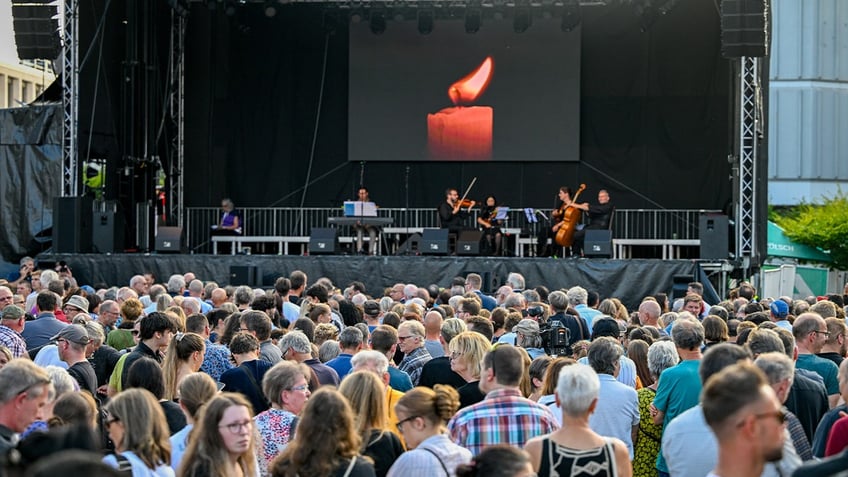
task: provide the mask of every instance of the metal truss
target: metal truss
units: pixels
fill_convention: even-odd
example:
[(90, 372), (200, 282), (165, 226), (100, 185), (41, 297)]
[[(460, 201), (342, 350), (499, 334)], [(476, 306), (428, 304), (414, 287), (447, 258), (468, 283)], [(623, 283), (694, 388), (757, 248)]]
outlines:
[(748, 269), (752, 259), (758, 255), (755, 224), (757, 187), (756, 183), (762, 115), (762, 94), (760, 82), (760, 66), (761, 58), (743, 57), (740, 59), (739, 124), (739, 144), (738, 157), (739, 161), (738, 200), (736, 215), (736, 257), (741, 259), (743, 268)]
[(183, 206), (184, 200), (184, 99), (185, 59), (184, 48), (186, 25), (186, 18), (172, 9), (171, 14), (171, 35), (170, 40), (171, 46), (169, 66), (169, 79), (171, 83), (169, 88), (168, 119), (172, 135), (168, 144), (169, 152), (169, 161), (166, 172), (167, 210), (167, 217), (177, 226), (182, 227), (184, 220)]
[(64, 41), (62, 69), (63, 134), (62, 153), (62, 181), (61, 196), (66, 197), (79, 195), (78, 131), (79, 78), (78, 59), (79, 46), (78, 29), (78, 0), (64, 0)]

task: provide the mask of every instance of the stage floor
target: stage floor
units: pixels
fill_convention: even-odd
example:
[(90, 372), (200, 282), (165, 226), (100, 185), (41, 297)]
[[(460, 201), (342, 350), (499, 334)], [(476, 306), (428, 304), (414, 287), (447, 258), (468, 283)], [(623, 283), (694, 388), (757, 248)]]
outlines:
[(484, 277), (484, 291), (494, 293), (512, 271), (524, 275), (528, 289), (542, 284), (552, 290), (579, 285), (598, 292), (603, 297), (619, 297), (630, 310), (636, 308), (643, 297), (660, 292), (670, 293), (675, 276), (687, 276), (708, 286), (709, 280), (697, 261), (688, 260), (508, 258), (480, 257), (389, 256), (338, 256), (216, 255), (156, 254), (42, 254), (37, 257), (41, 264), (63, 260), (70, 266), (79, 285), (105, 283), (109, 285), (128, 286), (131, 276), (149, 271), (154, 273), (160, 283), (167, 282), (169, 275), (193, 271), (200, 280), (212, 280), (221, 285), (249, 285), (257, 287), (272, 287), (276, 277), (287, 276), (294, 270), (304, 270), (312, 284), (317, 278), (326, 276), (342, 289), (354, 280), (364, 282), (370, 295), (380, 296), (385, 288), (397, 283), (412, 283), (422, 286), (434, 283), (442, 287), (448, 286), (452, 278), (474, 272)]

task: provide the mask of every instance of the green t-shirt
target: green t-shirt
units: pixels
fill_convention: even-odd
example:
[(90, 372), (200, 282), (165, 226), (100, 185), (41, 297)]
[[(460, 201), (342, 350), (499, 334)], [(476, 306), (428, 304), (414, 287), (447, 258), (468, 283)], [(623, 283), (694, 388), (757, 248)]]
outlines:
[(802, 369), (817, 373), (823, 378), (826, 389), (827, 395), (839, 394), (838, 372), (838, 368), (834, 362), (812, 354), (799, 354), (796, 363), (796, 367)]
[[(684, 360), (677, 365), (662, 372), (660, 377), (654, 402), (655, 407), (664, 414), (663, 429), (676, 417), (690, 408), (698, 404), (702, 386), (698, 372), (700, 360)], [(657, 458), (657, 469), (667, 473), (668, 469), (661, 451)]]

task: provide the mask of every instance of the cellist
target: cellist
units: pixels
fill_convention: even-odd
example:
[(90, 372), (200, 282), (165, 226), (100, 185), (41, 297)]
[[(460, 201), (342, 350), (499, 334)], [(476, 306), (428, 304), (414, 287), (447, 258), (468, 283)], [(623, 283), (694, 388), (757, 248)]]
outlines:
[[(554, 242), (557, 232), (562, 225), (563, 220), (566, 208), (572, 204), (572, 189), (564, 186), (559, 188), (557, 196), (558, 201), (557, 208), (553, 209), (551, 213), (551, 220), (549, 226), (543, 227), (537, 238), (537, 257), (543, 257), (550, 256), (553, 249), (556, 245)], [(549, 237), (551, 240), (551, 245), (546, 244)]]

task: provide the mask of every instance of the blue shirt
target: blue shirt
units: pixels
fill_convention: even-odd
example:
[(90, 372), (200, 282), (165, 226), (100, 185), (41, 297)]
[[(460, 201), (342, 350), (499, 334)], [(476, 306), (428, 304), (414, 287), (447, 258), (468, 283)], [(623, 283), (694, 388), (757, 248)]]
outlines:
[(390, 382), (389, 384), (391, 388), (401, 392), (405, 392), (411, 390), (413, 387), (411, 379), (408, 373), (404, 372), (393, 366), (389, 366), (388, 370), (390, 378)]
[(206, 350), (204, 360), (201, 366), (200, 370), (211, 376), (214, 380), (219, 381), (222, 374), (227, 370), (232, 369), (233, 365), (230, 359), (230, 352), (228, 348), (222, 345), (213, 343), (208, 339), (205, 340)]
[(39, 314), (35, 320), (27, 322), (24, 329), (21, 334), (26, 342), (28, 351), (43, 346), (49, 342), (53, 337), (68, 325), (56, 319), (54, 313), (44, 312)]
[(351, 371), (352, 367), (351, 360), (353, 355), (346, 353), (341, 353), (335, 358), (326, 362), (325, 364), (336, 371), (336, 372), (340, 378), (345, 376)]
[(173, 469), (178, 469), (184, 454), (188, 446), (189, 434), (193, 427), (193, 424), (187, 424), (184, 428), (170, 437), (171, 451), (171, 460), (170, 464)]
[(603, 316), (603, 314), (597, 310), (589, 307), (585, 304), (581, 304), (574, 307), (574, 309), (581, 315), (579, 316), (586, 320), (590, 334), (592, 331), (593, 319), (599, 316)]
[(618, 382), (611, 374), (599, 374), (600, 386), (598, 399), (595, 411), (589, 416), (589, 425), (592, 430), (605, 437), (614, 437), (622, 440), (627, 446), (632, 461), (634, 454), (634, 445), (631, 432), (632, 427), (639, 424), (640, 417), (637, 392), (631, 387)]

